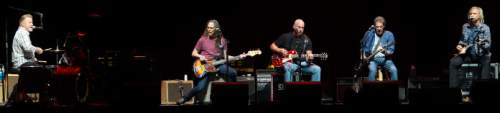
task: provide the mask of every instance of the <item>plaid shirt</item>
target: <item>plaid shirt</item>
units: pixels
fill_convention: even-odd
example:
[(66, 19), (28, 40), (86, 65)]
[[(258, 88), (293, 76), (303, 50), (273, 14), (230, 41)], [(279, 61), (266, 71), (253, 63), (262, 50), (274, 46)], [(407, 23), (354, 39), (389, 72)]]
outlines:
[(29, 36), (30, 34), (28, 31), (21, 27), (19, 27), (14, 36), (13, 42), (12, 45), (12, 58), (13, 66), (14, 68), (18, 68), (23, 64), (27, 62), (31, 62), (36, 61), (35, 54), (34, 55), (36, 47), (31, 44), (31, 41)]
[[(491, 35), (489, 26), (485, 25), (487, 24), (482, 23), (478, 26), (474, 26), (469, 24), (470, 23), (465, 23), (463, 26), (462, 31), (463, 29), (461, 40), (460, 38), (459, 44), (465, 45), (469, 45), (470, 46), (467, 50), (467, 54), (479, 56), (485, 55), (485, 54), (489, 53), (490, 46), (491, 42)], [(477, 41), (478, 40), (484, 40), (482, 44), (478, 44)]]

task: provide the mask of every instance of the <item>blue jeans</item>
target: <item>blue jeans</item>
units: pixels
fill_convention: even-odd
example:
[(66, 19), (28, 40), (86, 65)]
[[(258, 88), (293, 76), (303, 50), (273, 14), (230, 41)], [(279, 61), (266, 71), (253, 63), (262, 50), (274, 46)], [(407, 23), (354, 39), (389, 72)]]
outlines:
[(377, 66), (382, 65), (385, 69), (389, 71), (391, 75), (391, 80), (398, 80), (397, 69), (395, 65), (392, 60), (386, 60), (386, 59), (382, 57), (383, 58), (375, 58), (369, 62), (369, 67), (368, 65), (369, 71), (368, 80), (372, 81), (375, 80), (375, 75), (377, 71)]
[[(188, 94), (183, 96), (183, 97), (186, 101), (190, 99), (199, 93), (203, 91), (207, 90), (209, 84), (211, 79), (214, 75), (209, 75), (214, 73), (206, 73), (208, 74), (202, 77), (204, 78), (200, 78), (200, 79), (197, 83), (197, 84)], [(231, 82), (235, 82), (236, 81), (237, 71), (233, 68), (231, 67), (227, 68), (229, 67), (225, 64), (224, 64), (217, 67), (218, 71), (218, 74), (222, 76), (225, 81)], [(229, 71), (226, 70), (230, 69), (229, 70)]]
[[(301, 67), (302, 71), (310, 73), (312, 73), (312, 77), (311, 81), (315, 81), (318, 82), (320, 81), (321, 73), (321, 69), (318, 65), (314, 64), (312, 64), (308, 65), (304, 64), (305, 62), (300, 65), (302, 66)], [(292, 80), (292, 76), (295, 71), (299, 68), (299, 65), (298, 65), (294, 63), (287, 62), (285, 63), (284, 64), (285, 78), (285, 82), (291, 82)]]

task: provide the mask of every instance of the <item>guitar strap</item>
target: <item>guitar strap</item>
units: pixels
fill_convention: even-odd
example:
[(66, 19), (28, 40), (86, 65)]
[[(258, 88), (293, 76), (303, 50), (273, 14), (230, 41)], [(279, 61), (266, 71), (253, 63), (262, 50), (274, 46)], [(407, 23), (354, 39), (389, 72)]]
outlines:
[(224, 59), (225, 55), (224, 57), (224, 49), (226, 45), (224, 41), (224, 44), (222, 40), (225, 40), (222, 38), (220, 39), (220, 43), (221, 44), (217, 45), (219, 49), (220, 54), (215, 58), (216, 60), (223, 59)]
[(293, 43), (294, 41), (292, 40), (296, 37), (293, 37), (293, 34), (292, 37), (289, 39), (288, 44), (289, 42), (288, 47), (290, 48), (286, 48), (290, 50), (291, 48), (292, 50)]

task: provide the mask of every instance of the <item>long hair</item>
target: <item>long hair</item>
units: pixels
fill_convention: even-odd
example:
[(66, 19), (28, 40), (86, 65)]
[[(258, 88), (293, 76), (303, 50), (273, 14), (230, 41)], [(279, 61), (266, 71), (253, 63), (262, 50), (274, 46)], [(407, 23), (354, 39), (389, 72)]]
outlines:
[(203, 35), (209, 37), (210, 37), (208, 33), (208, 25), (209, 23), (213, 23), (214, 25), (214, 30), (213, 34), (216, 39), (215, 41), (215, 45), (214, 46), (218, 48), (220, 53), (219, 57), (224, 57), (224, 45), (222, 45), (222, 41), (221, 43), (223, 37), (219, 22), (217, 20), (213, 19), (209, 20), (208, 21), (206, 24), (206, 25)]
[(221, 43), (221, 38), (223, 37), (222, 35), (222, 31), (220, 29), (220, 25), (218, 21), (214, 19), (210, 20), (209, 19), (207, 23), (206, 24), (206, 25), (203, 35), (209, 37), (208, 31), (208, 27), (207, 27), (209, 23), (213, 23), (215, 28), (214, 35), (216, 39), (216, 41), (215, 46), (218, 47), (219, 47), (219, 46)]
[(207, 27), (209, 23), (213, 23), (215, 28), (216, 29), (220, 29), (220, 25), (218, 21), (214, 19), (210, 20), (208, 20), (206, 24), (205, 29), (203, 35), (208, 36), (208, 27)]
[(479, 12), (479, 16), (480, 20), (479, 18), (480, 23), (484, 23), (485, 22), (484, 18), (484, 14), (482, 8), (477, 6), (472, 6), (474, 7), (471, 7), (469, 11), (473, 9), (477, 9)]

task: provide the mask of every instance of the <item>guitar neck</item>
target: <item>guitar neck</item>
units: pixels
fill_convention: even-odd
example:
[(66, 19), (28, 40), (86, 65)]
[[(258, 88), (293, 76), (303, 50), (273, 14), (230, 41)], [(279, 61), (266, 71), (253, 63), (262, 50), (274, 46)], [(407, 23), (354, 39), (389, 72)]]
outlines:
[[(313, 54), (313, 57), (321, 57), (325, 55), (322, 54)], [(300, 55), (303, 57), (304, 57), (307, 55), (305, 54)], [(296, 55), (295, 55), (295, 57), (300, 57)]]
[(366, 58), (367, 60), (371, 59), (377, 54), (383, 51), (384, 50), (378, 50)]
[[(226, 59), (220, 59), (222, 60), (218, 60), (214, 62), (213, 61), (213, 65), (218, 65), (226, 63), (228, 60)], [(240, 60), (242, 58), (238, 56), (232, 56), (234, 57), (229, 57), (229, 62), (237, 60)]]
[[(371, 59), (377, 54), (386, 50), (387, 49), (382, 49), (384, 50), (378, 50), (376, 51), (372, 54), (366, 58), (367, 60)], [(394, 45), (395, 42), (392, 42), (388, 44), (382, 47), (386, 47)]]
[(321, 54), (313, 54), (313, 57), (320, 57), (324, 55)]

